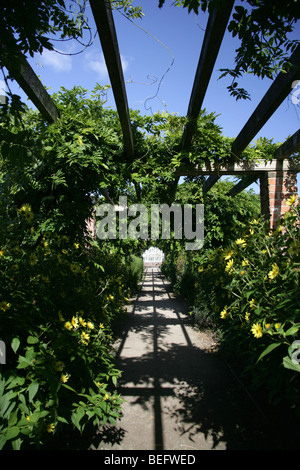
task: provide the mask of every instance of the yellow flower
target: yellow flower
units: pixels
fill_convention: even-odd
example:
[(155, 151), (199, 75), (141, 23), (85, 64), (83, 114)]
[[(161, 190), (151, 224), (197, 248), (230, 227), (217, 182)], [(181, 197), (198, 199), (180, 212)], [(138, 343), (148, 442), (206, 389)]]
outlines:
[(249, 301), (250, 307), (251, 308), (253, 309), (257, 307), (256, 302), (254, 299), (251, 299), (250, 303)]
[(246, 241), (244, 239), (238, 238), (240, 239), (237, 239), (235, 243), (237, 244), (235, 245), (239, 245), (243, 247), (247, 246), (246, 245)]
[(110, 396), (106, 393), (104, 397), (104, 400), (107, 400), (109, 397)]
[(224, 258), (225, 260), (229, 260), (233, 254), (233, 251), (232, 250), (228, 250), (225, 255)]
[(282, 326), (281, 325), (280, 323), (276, 323), (275, 326), (276, 329), (278, 329)]
[(70, 375), (66, 373), (67, 374), (63, 374), (62, 377), (62, 382), (65, 383), (69, 380), (70, 376)]
[(249, 265), (249, 260), (248, 259), (244, 259), (242, 262), (242, 266), (246, 266)]
[(86, 326), (86, 322), (85, 321), (82, 317), (79, 317), (79, 321), (82, 326), (85, 327)]
[(0, 252), (0, 256), (1, 258), (4, 254), (4, 252), (1, 248)]
[(222, 311), (221, 310), (220, 316), (222, 319), (226, 318), (227, 314), (228, 315), (227, 307), (226, 305)]
[(245, 316), (245, 320), (248, 321), (249, 321), (250, 317), (250, 313), (248, 312), (246, 312)]
[(79, 243), (74, 243), (74, 247), (75, 249), (79, 249), (79, 245), (80, 247)]
[(66, 329), (71, 330), (73, 328), (73, 324), (72, 326), (71, 322), (67, 321), (64, 326), (65, 326)]
[(30, 263), (31, 265), (35, 265), (37, 262), (37, 256), (35, 254), (31, 254), (30, 257)]
[(114, 296), (113, 295), (109, 295), (109, 297), (112, 301), (114, 298)]
[(79, 322), (77, 317), (73, 316), (71, 321), (72, 325), (74, 328), (75, 329), (77, 329), (79, 325)]
[(79, 273), (80, 271), (80, 266), (78, 264), (74, 263), (72, 263), (71, 265), (70, 263), (70, 268), (73, 273)]
[(279, 268), (277, 264), (278, 263), (274, 263), (273, 265), (272, 263), (272, 269), (268, 274), (268, 275), (271, 280), (275, 278), (278, 274), (279, 272)]
[(227, 263), (225, 269), (225, 271), (228, 271), (226, 272), (230, 271), (231, 267), (232, 269), (233, 263), (233, 259), (230, 259)]
[(203, 272), (204, 270), (203, 266), (199, 266), (198, 268), (198, 272)]
[(99, 328), (102, 329), (104, 328), (104, 325), (101, 323), (100, 322)]
[(297, 198), (297, 194), (293, 194), (290, 198), (286, 200), (286, 204), (289, 206), (293, 205)]
[(93, 329), (94, 329), (94, 324), (93, 323), (89, 321), (88, 323), (87, 321), (87, 324), (88, 328)]
[(56, 426), (52, 423), (50, 424), (48, 424), (47, 427), (47, 431), (48, 433), (52, 433), (54, 431), (55, 427)]
[(259, 338), (262, 337), (263, 333), (262, 329), (261, 324), (257, 323), (255, 325), (254, 323), (251, 329), (251, 331), (255, 338)]
[(266, 326), (265, 327), (267, 330), (270, 329), (271, 325), (268, 323), (264, 325)]
[(299, 244), (295, 242), (292, 242), (288, 250), (288, 252), (291, 256), (296, 255), (299, 253)]
[(0, 304), (0, 308), (3, 312), (4, 311), (8, 310), (11, 306), (11, 304), (5, 301), (2, 301)]
[(82, 337), (82, 341), (84, 344), (88, 344), (88, 342), (90, 339), (90, 335), (84, 332), (82, 332), (81, 337)]

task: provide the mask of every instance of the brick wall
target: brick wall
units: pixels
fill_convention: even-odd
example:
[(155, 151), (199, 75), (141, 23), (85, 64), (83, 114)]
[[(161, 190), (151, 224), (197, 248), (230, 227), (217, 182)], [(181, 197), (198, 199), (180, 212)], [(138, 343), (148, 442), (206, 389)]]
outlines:
[(289, 208), (285, 201), (293, 194), (297, 192), (297, 173), (290, 171), (279, 171), (275, 172), (266, 172), (261, 176), (260, 181), (261, 213), (270, 219), (270, 227), (275, 227), (277, 221), (281, 214), (284, 214)]

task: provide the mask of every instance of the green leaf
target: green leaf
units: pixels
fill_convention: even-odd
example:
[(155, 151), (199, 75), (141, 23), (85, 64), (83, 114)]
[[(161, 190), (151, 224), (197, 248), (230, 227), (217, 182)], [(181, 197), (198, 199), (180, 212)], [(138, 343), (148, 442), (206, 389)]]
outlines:
[(28, 344), (35, 344), (39, 342), (39, 339), (37, 337), (33, 336), (29, 335), (31, 336), (28, 336), (27, 341)]
[(293, 370), (297, 372), (300, 372), (300, 364), (296, 363), (295, 363), (287, 356), (283, 358), (283, 365), (285, 368)]
[(265, 356), (271, 352), (276, 348), (282, 344), (280, 342), (276, 342), (271, 344), (262, 352), (257, 361), (258, 362)]
[(37, 392), (39, 387), (39, 383), (37, 382), (33, 382), (29, 385), (28, 389), (29, 397), (29, 402), (31, 403)]
[(69, 423), (64, 417), (59, 417), (58, 415), (57, 419), (58, 421), (66, 424), (70, 424)]
[(73, 423), (78, 429), (80, 432), (81, 430), (80, 421), (83, 417), (85, 414), (85, 410), (82, 408), (78, 408), (75, 413), (72, 414), (71, 419)]
[(14, 337), (11, 343), (11, 346), (14, 352), (16, 353), (20, 345), (20, 339), (16, 337), (15, 339)]
[(295, 335), (299, 330), (299, 325), (300, 327), (299, 323), (298, 325), (294, 325), (290, 328), (284, 333), (284, 336)]
[(15, 439), (13, 438), (17, 437), (20, 431), (20, 428), (18, 426), (15, 426), (8, 428), (6, 432), (6, 440)]

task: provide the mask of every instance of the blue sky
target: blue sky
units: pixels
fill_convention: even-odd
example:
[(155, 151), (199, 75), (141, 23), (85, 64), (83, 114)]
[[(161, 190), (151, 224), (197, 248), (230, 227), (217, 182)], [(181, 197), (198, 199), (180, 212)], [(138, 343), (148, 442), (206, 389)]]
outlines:
[[(129, 107), (133, 109), (140, 109), (141, 113), (149, 113), (161, 110), (186, 115), (192, 87), (203, 39), (208, 15), (201, 12), (198, 17), (182, 8), (171, 6), (171, 0), (166, 0), (164, 8), (158, 9), (158, 0), (137, 0), (135, 4), (142, 4), (145, 17), (141, 20), (135, 20), (135, 25), (118, 12), (114, 12), (114, 17), (125, 78)], [(249, 75), (240, 82), (251, 94), (251, 101), (237, 101), (230, 96), (226, 88), (230, 79), (226, 77), (218, 80), (220, 74), (219, 69), (233, 66), (235, 50), (239, 42), (226, 32), (204, 101), (203, 106), (209, 112), (214, 112), (219, 115), (216, 120), (223, 130), (223, 134), (229, 137), (236, 137), (272, 83), (269, 79), (262, 80)], [(28, 60), (45, 86), (50, 88), (49, 93), (56, 91), (62, 86), (70, 88), (77, 84), (91, 91), (97, 83), (102, 85), (109, 84), (109, 80), (98, 35), (93, 44), (79, 55), (64, 55), (53, 52), (45, 51), (42, 56), (36, 56)], [(300, 128), (300, 82), (281, 105), (255, 138), (261, 136), (274, 139), (274, 142), (282, 142)], [(79, 52), (83, 47), (74, 41), (54, 42), (55, 47), (62, 52), (72, 54)], [(86, 10), (93, 31), (97, 31), (89, 5)], [(108, 91), (107, 106), (115, 106), (112, 92)], [(13, 91), (23, 97), (24, 95), (17, 84), (13, 84)], [(299, 38), (300, 24), (292, 35)]]

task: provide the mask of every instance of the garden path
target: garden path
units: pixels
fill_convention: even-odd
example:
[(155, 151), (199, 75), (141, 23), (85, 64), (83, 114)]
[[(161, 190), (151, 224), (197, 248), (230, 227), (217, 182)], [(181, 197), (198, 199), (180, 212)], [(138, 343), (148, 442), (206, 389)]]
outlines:
[(178, 450), (187, 451), (200, 450), (259, 449), (274, 448), (272, 428), (261, 412), (220, 354), (216, 350), (213, 337), (205, 332), (198, 331), (192, 326), (185, 302), (173, 294), (170, 284), (162, 275), (157, 267), (146, 269), (141, 289), (135, 299), (131, 301), (125, 333), (116, 344), (117, 365), (123, 372), (119, 385), (119, 391), (126, 401), (123, 405), (123, 417), (116, 427), (110, 426), (103, 432), (100, 444), (92, 449), (105, 450)]

